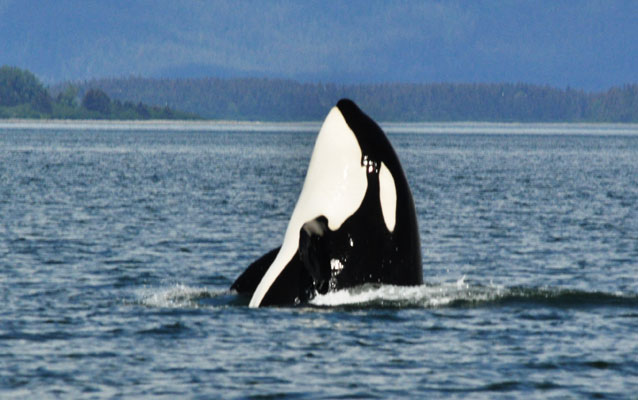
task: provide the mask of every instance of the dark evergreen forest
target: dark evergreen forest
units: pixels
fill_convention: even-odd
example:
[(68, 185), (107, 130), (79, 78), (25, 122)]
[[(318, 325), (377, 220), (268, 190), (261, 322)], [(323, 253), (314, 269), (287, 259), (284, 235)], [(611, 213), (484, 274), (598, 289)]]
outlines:
[(127, 119), (190, 119), (198, 117), (212, 119), (278, 121), (314, 121), (323, 119), (327, 112), (340, 98), (347, 97), (355, 101), (375, 119), (381, 121), (491, 121), (514, 122), (638, 122), (638, 84), (615, 87), (602, 92), (588, 92), (569, 88), (563, 89), (521, 83), (465, 84), (452, 83), (414, 84), (399, 83), (346, 85), (311, 83), (272, 79), (153, 79), (141, 78), (107, 79), (66, 83), (47, 88), (31, 72), (14, 67), (2, 66), (0, 70), (0, 118)]
[(628, 85), (594, 93), (570, 88), (563, 89), (520, 83), (468, 84), (446, 83), (424, 84), (391, 83), (383, 84), (341, 85), (317, 83), (301, 83), (296, 81), (271, 79), (150, 79), (134, 78), (94, 80), (77, 84), (80, 94), (92, 88), (99, 88), (113, 98), (123, 101), (139, 102), (183, 110), (211, 119), (286, 121), (321, 120), (330, 108), (342, 97), (351, 98), (376, 119), (382, 121), (493, 121), (516, 122), (638, 122), (638, 84)]
[(197, 117), (193, 114), (175, 111), (168, 107), (149, 106), (140, 102), (113, 100), (102, 90), (98, 88), (88, 88), (80, 95), (78, 87), (71, 85), (66, 85), (57, 89), (54, 96), (30, 71), (4, 65), (0, 69), (0, 118), (98, 119), (191, 119)]

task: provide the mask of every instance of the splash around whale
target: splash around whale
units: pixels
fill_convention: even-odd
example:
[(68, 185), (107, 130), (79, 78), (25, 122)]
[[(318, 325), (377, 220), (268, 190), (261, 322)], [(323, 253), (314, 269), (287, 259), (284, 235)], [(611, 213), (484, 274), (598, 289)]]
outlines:
[(342, 99), (330, 110), (317, 136), (303, 187), (287, 227), (282, 245), (268, 252), (250, 265), (232, 285), (231, 289), (250, 298), (249, 306), (293, 305), (307, 302), (316, 296), (370, 283), (403, 286), (421, 285), (423, 281), (419, 234), (414, 203), (406, 177), (396, 154), (382, 129), (351, 100)]

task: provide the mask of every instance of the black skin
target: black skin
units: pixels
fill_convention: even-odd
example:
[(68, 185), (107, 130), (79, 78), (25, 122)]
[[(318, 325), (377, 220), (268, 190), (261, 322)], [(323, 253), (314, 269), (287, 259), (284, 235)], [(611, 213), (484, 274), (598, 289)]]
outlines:
[[(363, 200), (358, 210), (352, 215), (335, 231), (330, 230), (325, 215), (306, 222), (300, 231), (298, 251), (271, 287), (262, 301), (261, 306), (298, 304), (308, 301), (318, 293), (324, 294), (329, 291), (342, 289), (368, 283), (380, 283), (398, 285), (419, 285), (423, 282), (419, 235), (414, 204), (408, 184), (398, 159), (384, 133), (375, 122), (366, 115), (350, 100), (340, 100), (337, 106), (357, 138), (362, 151), (361, 165), (366, 167), (368, 186)], [(394, 229), (390, 233), (384, 222), (379, 194), (379, 171), (382, 163), (386, 165), (393, 177), (397, 193), (396, 221)], [(230, 288), (242, 294), (251, 296), (279, 251), (277, 247), (250, 265)]]

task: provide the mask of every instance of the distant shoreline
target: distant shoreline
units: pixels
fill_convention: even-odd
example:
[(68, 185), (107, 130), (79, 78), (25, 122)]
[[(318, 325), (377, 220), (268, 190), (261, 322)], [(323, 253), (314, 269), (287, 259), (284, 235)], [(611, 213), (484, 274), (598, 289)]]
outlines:
[(256, 131), (303, 130), (314, 131), (320, 128), (321, 121), (291, 122), (276, 122), (229, 120), (180, 120), (174, 119), (168, 120), (164, 119), (152, 120), (117, 120), (95, 119), (37, 119), (13, 118), (11, 119), (0, 119), (0, 129), (71, 129), (75, 130), (82, 129), (111, 130), (183, 130), (206, 131)]
[(262, 121), (240, 120), (228, 120), (202, 119), (198, 120), (182, 119), (124, 119), (120, 120), (116, 119), (55, 119), (33, 118), (10, 118), (0, 119), (0, 123), (6, 122), (13, 123), (35, 123), (39, 122), (46, 123), (68, 123), (66, 124), (83, 123), (107, 124), (116, 123), (131, 123), (143, 125), (148, 124), (163, 123), (184, 123), (196, 125), (201, 124), (221, 123), (226, 124), (260, 125), (263, 124), (313, 124), (322, 122), (320, 121)]
[[(27, 129), (60, 130), (135, 131), (183, 131), (206, 132), (318, 132), (321, 126), (321, 121), (285, 121), (281, 122), (229, 120), (108, 120), (96, 119), (92, 120), (60, 119), (0, 119), (0, 130), (23, 130)], [(541, 135), (554, 134), (579, 135), (617, 135), (638, 136), (638, 123), (600, 122), (585, 123), (581, 122), (487, 122), (466, 121), (462, 122), (380, 122), (381, 127), (388, 133), (393, 134), (411, 133), (428, 134), (519, 134)]]

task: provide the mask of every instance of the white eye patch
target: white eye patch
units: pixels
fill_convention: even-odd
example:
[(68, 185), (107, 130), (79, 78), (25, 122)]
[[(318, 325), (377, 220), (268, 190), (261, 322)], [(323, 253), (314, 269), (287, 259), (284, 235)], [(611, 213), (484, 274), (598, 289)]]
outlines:
[(396, 209), (397, 199), (395, 183), (391, 173), (384, 163), (381, 163), (381, 167), (379, 173), (379, 188), (380, 192), (379, 194), (382, 212), (384, 221), (389, 232), (393, 232), (396, 221)]

